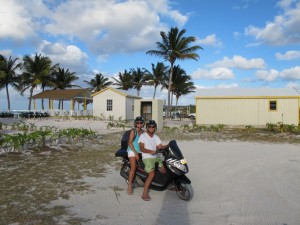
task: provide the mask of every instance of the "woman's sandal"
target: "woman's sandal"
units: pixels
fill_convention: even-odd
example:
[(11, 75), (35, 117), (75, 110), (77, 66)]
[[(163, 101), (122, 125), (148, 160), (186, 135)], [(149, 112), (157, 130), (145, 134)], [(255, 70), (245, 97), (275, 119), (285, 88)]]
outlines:
[(133, 193), (131, 189), (131, 191), (129, 190), (127, 190), (127, 194), (130, 195), (134, 194)]
[(141, 198), (145, 201), (150, 201), (152, 199), (148, 196), (141, 196)]

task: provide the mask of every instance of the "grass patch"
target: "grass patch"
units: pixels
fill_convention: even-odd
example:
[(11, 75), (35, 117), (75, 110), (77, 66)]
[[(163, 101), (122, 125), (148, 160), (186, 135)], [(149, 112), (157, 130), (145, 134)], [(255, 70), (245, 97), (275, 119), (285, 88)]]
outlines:
[(98, 140), (84, 139), (82, 142), (70, 145), (61, 146), (55, 149), (49, 147), (36, 149), (26, 153), (11, 153), (0, 156), (0, 188), (1, 192), (0, 201), (0, 212), (1, 210), (0, 224), (9, 224), (13, 223), (26, 224), (55, 224), (64, 218), (66, 224), (83, 224), (83, 220), (73, 215), (68, 215), (67, 210), (63, 207), (57, 207), (49, 208), (48, 203), (59, 198), (68, 199), (70, 193), (78, 192), (89, 191), (89, 186), (81, 180), (84, 176), (101, 177), (105, 176), (106, 172), (106, 166), (111, 163), (115, 159), (114, 155), (119, 143), (113, 135), (106, 135)]

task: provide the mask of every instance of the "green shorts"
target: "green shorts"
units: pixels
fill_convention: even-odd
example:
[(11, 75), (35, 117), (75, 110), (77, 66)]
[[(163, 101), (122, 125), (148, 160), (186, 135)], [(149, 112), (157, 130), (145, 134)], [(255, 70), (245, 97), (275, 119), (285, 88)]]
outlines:
[(155, 165), (157, 161), (158, 165), (158, 167), (162, 167), (163, 165), (162, 160), (159, 158), (145, 158), (147, 159), (143, 159), (144, 165), (145, 163), (145, 168), (144, 168), (147, 173), (148, 173), (153, 170), (155, 169)]

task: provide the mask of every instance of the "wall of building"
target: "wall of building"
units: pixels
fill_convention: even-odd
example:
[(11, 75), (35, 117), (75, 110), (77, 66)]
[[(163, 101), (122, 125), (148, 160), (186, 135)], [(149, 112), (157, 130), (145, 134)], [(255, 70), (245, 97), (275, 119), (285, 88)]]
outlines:
[[(291, 124), (298, 125), (299, 119), (299, 99), (297, 98), (236, 98), (206, 98), (197, 98), (196, 101), (196, 114), (197, 112), (196, 121), (197, 124), (214, 124), (237, 125), (266, 125), (266, 123), (273, 123), (282, 122), (286, 124)], [(277, 101), (277, 111), (269, 111), (269, 101), (273, 100)]]
[(126, 119), (129, 120), (134, 120), (135, 116), (134, 118), (134, 98), (131, 98), (127, 97), (126, 100)]
[[(93, 96), (93, 116), (98, 116), (98, 117), (102, 114), (106, 119), (110, 116), (114, 116), (114, 119), (118, 119), (122, 116), (122, 119), (126, 119), (126, 108), (127, 110), (126, 101), (126, 97), (108, 89), (107, 91), (102, 92), (97, 95)], [(113, 106), (112, 111), (107, 111), (107, 99), (112, 99), (113, 101)]]

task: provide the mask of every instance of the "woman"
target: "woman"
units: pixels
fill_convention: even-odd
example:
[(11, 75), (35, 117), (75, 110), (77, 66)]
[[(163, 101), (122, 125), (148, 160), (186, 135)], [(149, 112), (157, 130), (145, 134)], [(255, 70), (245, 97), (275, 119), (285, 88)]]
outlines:
[(129, 174), (128, 184), (128, 188), (127, 191), (128, 195), (132, 195), (133, 193), (132, 188), (132, 184), (135, 173), (136, 167), (136, 162), (140, 159), (141, 155), (141, 153), (138, 141), (139, 140), (139, 136), (143, 133), (143, 130), (142, 129), (144, 125), (144, 121), (143, 117), (138, 116), (134, 121), (134, 128), (131, 130), (128, 143), (128, 149), (127, 149), (129, 161), (130, 161), (131, 168)]

